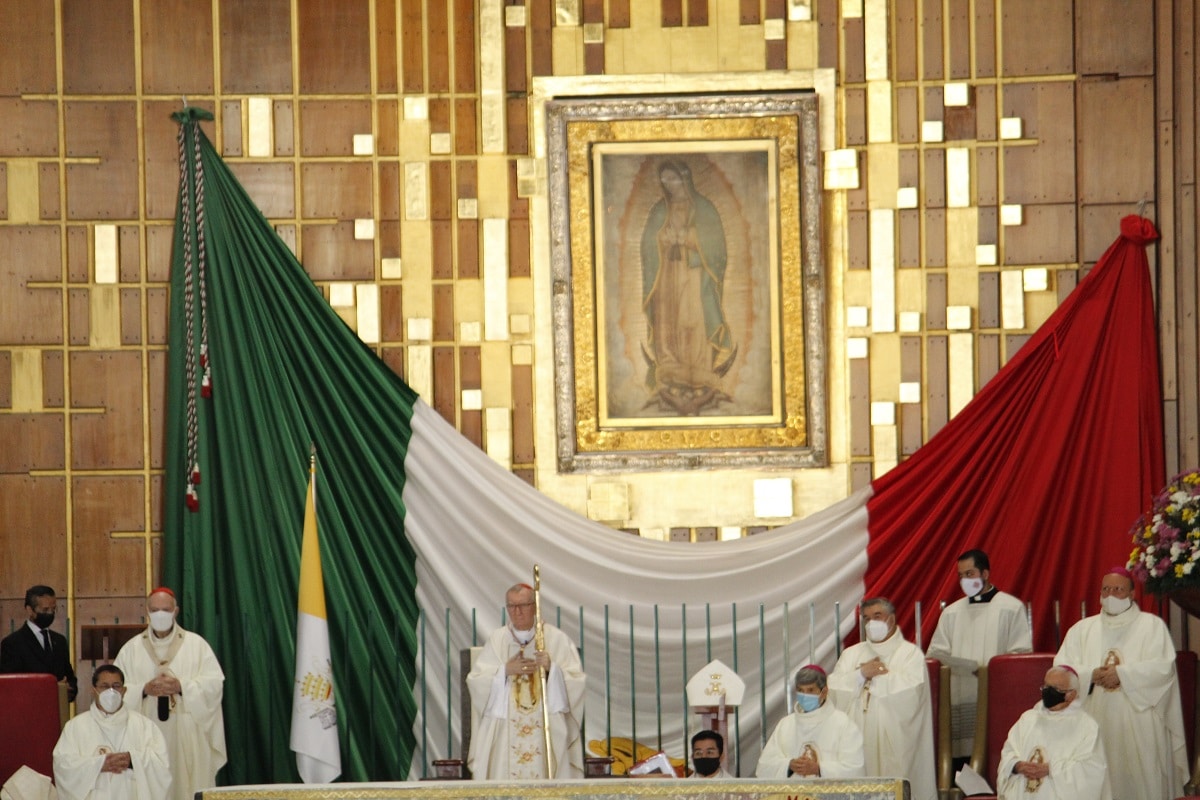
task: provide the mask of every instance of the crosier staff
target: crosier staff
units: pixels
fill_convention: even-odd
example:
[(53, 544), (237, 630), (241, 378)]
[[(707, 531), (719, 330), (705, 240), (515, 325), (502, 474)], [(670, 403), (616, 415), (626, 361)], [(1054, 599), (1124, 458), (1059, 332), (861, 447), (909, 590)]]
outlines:
[[(541, 700), (545, 746), (545, 753), (547, 772), (547, 777), (553, 780), (555, 770), (551, 738), (550, 721), (546, 689), (546, 672), (539, 666), (538, 670), (539, 694)], [(535, 617), (535, 631), (534, 636), (535, 650), (539, 653), (544, 652), (545, 646), (544, 626), (540, 602), (540, 570), (539, 565), (535, 564), (533, 570)]]

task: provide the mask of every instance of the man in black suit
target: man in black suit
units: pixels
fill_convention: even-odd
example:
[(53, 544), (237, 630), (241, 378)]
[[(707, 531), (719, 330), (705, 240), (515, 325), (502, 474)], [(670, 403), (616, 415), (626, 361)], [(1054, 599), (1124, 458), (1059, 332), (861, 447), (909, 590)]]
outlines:
[(68, 699), (74, 701), (77, 691), (77, 679), (70, 661), (67, 640), (63, 635), (48, 629), (55, 619), (56, 599), (54, 590), (48, 586), (38, 585), (30, 588), (25, 594), (25, 606), (28, 612), (28, 622), (0, 642), (0, 673), (49, 673), (68, 684)]

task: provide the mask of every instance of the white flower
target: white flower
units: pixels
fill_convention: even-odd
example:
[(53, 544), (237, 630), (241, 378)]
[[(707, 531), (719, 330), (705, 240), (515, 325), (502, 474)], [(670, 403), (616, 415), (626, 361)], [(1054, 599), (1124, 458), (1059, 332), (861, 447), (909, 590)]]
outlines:
[(1190, 498), (1189, 493), (1184, 491), (1175, 491), (1170, 497), (1172, 503), (1176, 503), (1181, 505), (1187, 503)]
[(1195, 562), (1190, 561), (1183, 565), (1183, 574), (1187, 575), (1191, 574), (1195, 566)]
[(1170, 551), (1170, 556), (1173, 561), (1179, 556), (1183, 549), (1182, 545), (1178, 542), (1174, 542), (1171, 546)]

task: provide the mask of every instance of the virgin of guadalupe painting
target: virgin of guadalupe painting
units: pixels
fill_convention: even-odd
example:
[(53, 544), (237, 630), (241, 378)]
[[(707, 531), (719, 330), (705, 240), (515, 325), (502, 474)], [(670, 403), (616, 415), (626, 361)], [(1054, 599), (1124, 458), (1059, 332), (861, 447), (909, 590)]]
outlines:
[(683, 426), (725, 418), (743, 423), (777, 421), (779, 408), (777, 313), (776, 214), (770, 178), (773, 152), (762, 142), (676, 143), (668, 150), (645, 146), (598, 146), (599, 208), (597, 232), (600, 243), (599, 362), (604, 372), (600, 400), (600, 426)]

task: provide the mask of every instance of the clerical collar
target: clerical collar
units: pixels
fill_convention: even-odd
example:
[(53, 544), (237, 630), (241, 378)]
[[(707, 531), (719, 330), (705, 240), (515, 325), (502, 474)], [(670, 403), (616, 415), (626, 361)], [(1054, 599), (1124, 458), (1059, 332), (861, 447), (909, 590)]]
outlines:
[(969, 598), (969, 603), (973, 604), (980, 603), (989, 603), (999, 592), (998, 587), (992, 586), (991, 588), (976, 595)]

